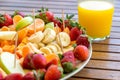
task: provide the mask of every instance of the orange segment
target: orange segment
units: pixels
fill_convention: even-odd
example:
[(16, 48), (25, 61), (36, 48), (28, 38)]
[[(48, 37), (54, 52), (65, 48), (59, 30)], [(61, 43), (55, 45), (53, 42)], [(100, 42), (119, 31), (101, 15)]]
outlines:
[(57, 54), (53, 53), (51, 54), (49, 54), (45, 56), (47, 61), (48, 62), (49, 62), (54, 59), (57, 59), (59, 62), (59, 58)]
[(7, 26), (3, 26), (1, 29), (1, 31), (9, 31), (9, 28)]
[[(36, 31), (43, 31), (44, 30), (44, 26), (45, 24), (43, 20), (38, 18), (36, 20), (35, 18), (35, 23)], [(34, 23), (32, 23), (32, 24), (28, 26), (29, 30), (34, 31)]]
[(13, 23), (15, 24), (19, 22), (23, 17), (19, 15), (15, 15), (13, 18)]
[(27, 57), (25, 56), (32, 52), (30, 47), (26, 45), (25, 45), (22, 50), (22, 53), (23, 57)]
[(69, 34), (70, 33), (70, 29), (67, 27), (65, 27), (63, 31)]
[(18, 42), (21, 42), (26, 36), (27, 38), (28, 28), (24, 28), (19, 31), (18, 32)]
[(62, 31), (60, 27), (54, 27), (54, 30), (56, 33), (57, 34)]

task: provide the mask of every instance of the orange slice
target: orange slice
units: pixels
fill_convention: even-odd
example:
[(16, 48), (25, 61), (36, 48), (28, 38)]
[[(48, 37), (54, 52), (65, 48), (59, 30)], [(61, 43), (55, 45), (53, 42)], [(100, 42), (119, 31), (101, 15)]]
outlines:
[(16, 25), (23, 17), (19, 15), (15, 15), (13, 18), (13, 23)]

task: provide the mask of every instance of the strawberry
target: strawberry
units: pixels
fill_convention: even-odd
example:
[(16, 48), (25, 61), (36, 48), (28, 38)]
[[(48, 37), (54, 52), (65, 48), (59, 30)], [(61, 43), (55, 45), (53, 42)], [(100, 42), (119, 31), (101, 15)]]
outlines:
[(22, 80), (23, 77), (22, 74), (18, 73), (14, 73), (7, 75), (5, 78), (5, 80)]
[(22, 80), (36, 80), (33, 73), (32, 72), (28, 72), (28, 73), (24, 75)]
[(13, 21), (10, 15), (6, 13), (0, 17), (0, 28), (3, 26), (8, 26), (13, 24)]
[(34, 68), (36, 69), (45, 68), (47, 63), (46, 58), (41, 54), (34, 54), (31, 61)]
[(81, 36), (81, 35), (77, 38), (76, 43), (78, 45), (83, 45), (87, 47), (88, 48), (90, 43), (89, 42), (88, 37), (86, 36)]
[(82, 30), (80, 30), (76, 27), (72, 28), (69, 35), (70, 35), (71, 42), (72, 41), (73, 41), (77, 39), (79, 35), (83, 34), (82, 33)]
[(79, 60), (84, 61), (88, 58), (88, 54), (89, 52), (87, 47), (83, 45), (79, 45), (75, 48), (74, 52), (74, 56)]
[(23, 63), (23, 68), (28, 69), (33, 69), (32, 65), (31, 64), (31, 60), (34, 54), (32, 53), (29, 54), (24, 58)]
[(75, 64), (75, 59), (73, 51), (68, 51), (64, 53), (63, 56), (63, 60), (62, 58), (61, 63), (67, 62), (71, 62), (74, 66)]
[(3, 78), (3, 76), (1, 72), (0, 74), (0, 80), (4, 79)]
[(59, 70), (57, 65), (51, 65), (47, 70), (47, 71), (44, 78), (46, 80), (59, 80), (61, 77), (61, 71)]
[(62, 58), (61, 63), (63, 67), (65, 73), (67, 73), (72, 72), (75, 68), (75, 59), (73, 51), (67, 51), (69, 52), (65, 52), (63, 55), (63, 60)]

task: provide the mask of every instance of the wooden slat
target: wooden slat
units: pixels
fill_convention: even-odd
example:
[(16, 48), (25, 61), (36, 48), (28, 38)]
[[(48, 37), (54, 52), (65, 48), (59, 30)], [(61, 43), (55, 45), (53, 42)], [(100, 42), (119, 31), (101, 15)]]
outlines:
[(114, 39), (110, 38), (112, 39), (107, 39), (103, 41), (95, 42), (92, 43), (103, 44), (108, 44), (109, 42), (109, 45), (116, 45), (120, 46), (120, 40), (118, 39)]
[[(120, 71), (120, 62), (110, 61), (106, 61), (94, 60), (90, 60), (88, 64), (85, 66), (88, 68), (103, 69), (110, 70), (116, 70)], [(106, 57), (107, 57), (107, 56), (106, 55)]]
[[(112, 53), (102, 52), (93, 52), (92, 54), (92, 58), (90, 59), (95, 60), (101, 60), (104, 61), (102, 60), (107, 61), (120, 61), (120, 54), (116, 53)], [(102, 66), (103, 66), (103, 65), (102, 64)]]
[(120, 53), (120, 46), (112, 45), (108, 45), (110, 46), (106, 45), (96, 44), (93, 44), (93, 51), (100, 51), (104, 52), (102, 51), (107, 52), (115, 52), (113, 53), (117, 52), (115, 53)]
[(104, 80), (103, 79), (115, 80), (119, 80), (120, 78), (120, 71), (112, 71), (106, 70), (92, 69), (85, 68), (74, 76), (78, 77), (82, 77), (89, 78), (100, 79)]
[(70, 78), (67, 80), (92, 80), (94, 79), (90, 79), (80, 78)]

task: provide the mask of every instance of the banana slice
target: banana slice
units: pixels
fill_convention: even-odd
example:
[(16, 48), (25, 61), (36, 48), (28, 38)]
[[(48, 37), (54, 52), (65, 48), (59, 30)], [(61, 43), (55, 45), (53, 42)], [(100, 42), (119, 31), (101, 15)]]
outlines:
[(49, 43), (48, 45), (52, 45), (56, 47), (57, 48), (57, 52), (61, 52), (62, 51), (60, 47), (56, 42), (51, 42), (53, 43)]
[(44, 34), (40, 31), (38, 32), (37, 32), (29, 37), (28, 40), (33, 43), (38, 43), (44, 38)]
[(41, 51), (45, 54), (48, 55), (48, 54), (52, 54), (52, 51), (47, 47), (44, 47), (40, 48), (40, 50)]
[[(65, 32), (61, 32), (57, 35), (56, 40), (59, 45), (63, 44), (61, 45), (64, 47), (65, 47), (69, 45), (71, 40), (70, 39), (69, 35)], [(60, 39), (59, 40), (59, 38), (60, 38)], [(60, 42), (60, 40), (61, 40), (61, 41)]]
[(39, 47), (37, 43), (32, 43), (34, 46), (35, 47), (38, 49), (39, 49)]
[(39, 48), (45, 47), (45, 44), (41, 42), (39, 43), (38, 44)]
[(74, 50), (74, 46), (73, 48), (70, 44), (70, 46), (63, 48), (64, 53), (65, 52), (69, 51)]
[(57, 53), (57, 49), (56, 46), (52, 45), (47, 45), (49, 46), (45, 46), (48, 47), (52, 52), (53, 53), (57, 54), (55, 53)]
[(15, 38), (16, 32), (14, 31), (0, 31), (0, 39), (3, 40), (11, 40)]
[(46, 44), (47, 44), (53, 41), (53, 39), (54, 41), (56, 37), (56, 33), (53, 29), (47, 28), (46, 28), (44, 32), (44, 36), (45, 36), (43, 40), (41, 41)]

